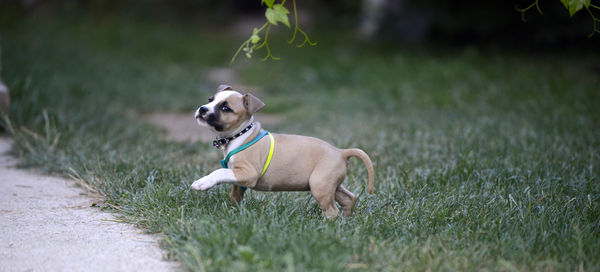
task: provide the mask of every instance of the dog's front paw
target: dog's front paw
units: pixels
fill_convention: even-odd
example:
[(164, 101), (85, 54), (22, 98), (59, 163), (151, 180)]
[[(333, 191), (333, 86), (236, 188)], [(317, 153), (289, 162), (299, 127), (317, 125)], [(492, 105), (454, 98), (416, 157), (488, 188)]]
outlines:
[(196, 181), (191, 185), (191, 189), (198, 191), (204, 191), (209, 189), (215, 185), (215, 184), (211, 182), (208, 180), (201, 179)]

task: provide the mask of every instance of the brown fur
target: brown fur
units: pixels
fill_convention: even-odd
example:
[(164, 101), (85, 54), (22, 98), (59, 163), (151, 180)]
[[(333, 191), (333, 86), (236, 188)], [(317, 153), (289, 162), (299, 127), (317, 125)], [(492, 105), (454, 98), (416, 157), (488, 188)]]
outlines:
[[(371, 161), (366, 153), (359, 149), (338, 149), (326, 142), (316, 138), (296, 135), (278, 134), (273, 133), (275, 143), (273, 159), (263, 178), (258, 179), (268, 155), (270, 144), (268, 137), (264, 138), (244, 151), (235, 155), (233, 170), (239, 185), (261, 191), (310, 191), (318, 202), (321, 208), (327, 216), (334, 217), (338, 215), (339, 211), (334, 201), (338, 202), (342, 208), (344, 216), (350, 216), (353, 211), (357, 197), (341, 185), (346, 175), (347, 160), (352, 156), (360, 158), (367, 168), (368, 176), (368, 194), (373, 193), (374, 173)], [(244, 191), (234, 185), (231, 192), (230, 199), (235, 202), (240, 202), (243, 198)], [(254, 139), (260, 130), (256, 129), (256, 135), (251, 135), (248, 139)]]

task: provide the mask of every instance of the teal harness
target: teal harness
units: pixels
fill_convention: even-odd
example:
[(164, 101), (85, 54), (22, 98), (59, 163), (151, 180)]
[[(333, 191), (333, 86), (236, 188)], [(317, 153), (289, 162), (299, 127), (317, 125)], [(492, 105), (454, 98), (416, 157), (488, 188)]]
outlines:
[[(224, 159), (220, 161), (223, 168), (228, 168), (228, 163), (231, 157), (236, 154), (246, 149), (254, 144), (264, 137), (265, 135), (269, 134), (271, 140), (271, 144), (269, 154), (267, 160), (259, 178), (263, 176), (267, 169), (270, 163), (272, 157), (274, 145), (274, 140), (273, 138), (268, 131), (264, 130), (256, 137), (256, 138), (249, 142), (239, 147), (228, 153)], [(244, 192), (247, 188), (243, 186), (240, 186)]]

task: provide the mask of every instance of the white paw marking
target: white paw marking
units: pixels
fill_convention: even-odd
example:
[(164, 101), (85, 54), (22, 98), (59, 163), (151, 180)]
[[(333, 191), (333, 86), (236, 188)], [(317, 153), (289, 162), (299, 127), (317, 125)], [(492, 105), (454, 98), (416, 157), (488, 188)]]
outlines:
[(197, 180), (191, 185), (191, 189), (198, 191), (205, 191), (221, 183), (233, 183), (237, 182), (233, 173), (232, 169), (227, 169), (221, 168), (223, 169), (217, 169), (207, 176), (201, 178), (201, 179)]

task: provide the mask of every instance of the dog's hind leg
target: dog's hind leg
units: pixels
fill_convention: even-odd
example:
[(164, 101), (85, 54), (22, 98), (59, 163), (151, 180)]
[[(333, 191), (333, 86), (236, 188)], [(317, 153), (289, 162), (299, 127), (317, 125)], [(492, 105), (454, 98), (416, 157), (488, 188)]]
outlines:
[(356, 203), (357, 199), (356, 195), (355, 195), (344, 187), (344, 186), (340, 184), (337, 188), (335, 194), (335, 200), (339, 203), (342, 208), (343, 214), (346, 217), (351, 216)]
[(321, 186), (322, 182), (315, 186), (311, 186), (310, 190), (312, 195), (317, 201), (322, 211), (324, 216), (328, 218), (336, 218), (339, 214), (339, 210), (336, 206), (334, 200), (335, 190), (331, 190), (328, 186)]
[(335, 203), (335, 197), (337, 188), (345, 178), (345, 165), (343, 164), (338, 167), (334, 165), (328, 165), (322, 164), (319, 168), (315, 169), (309, 180), (310, 191), (319, 204), (325, 217), (332, 218), (336, 218), (339, 214), (339, 210)]

